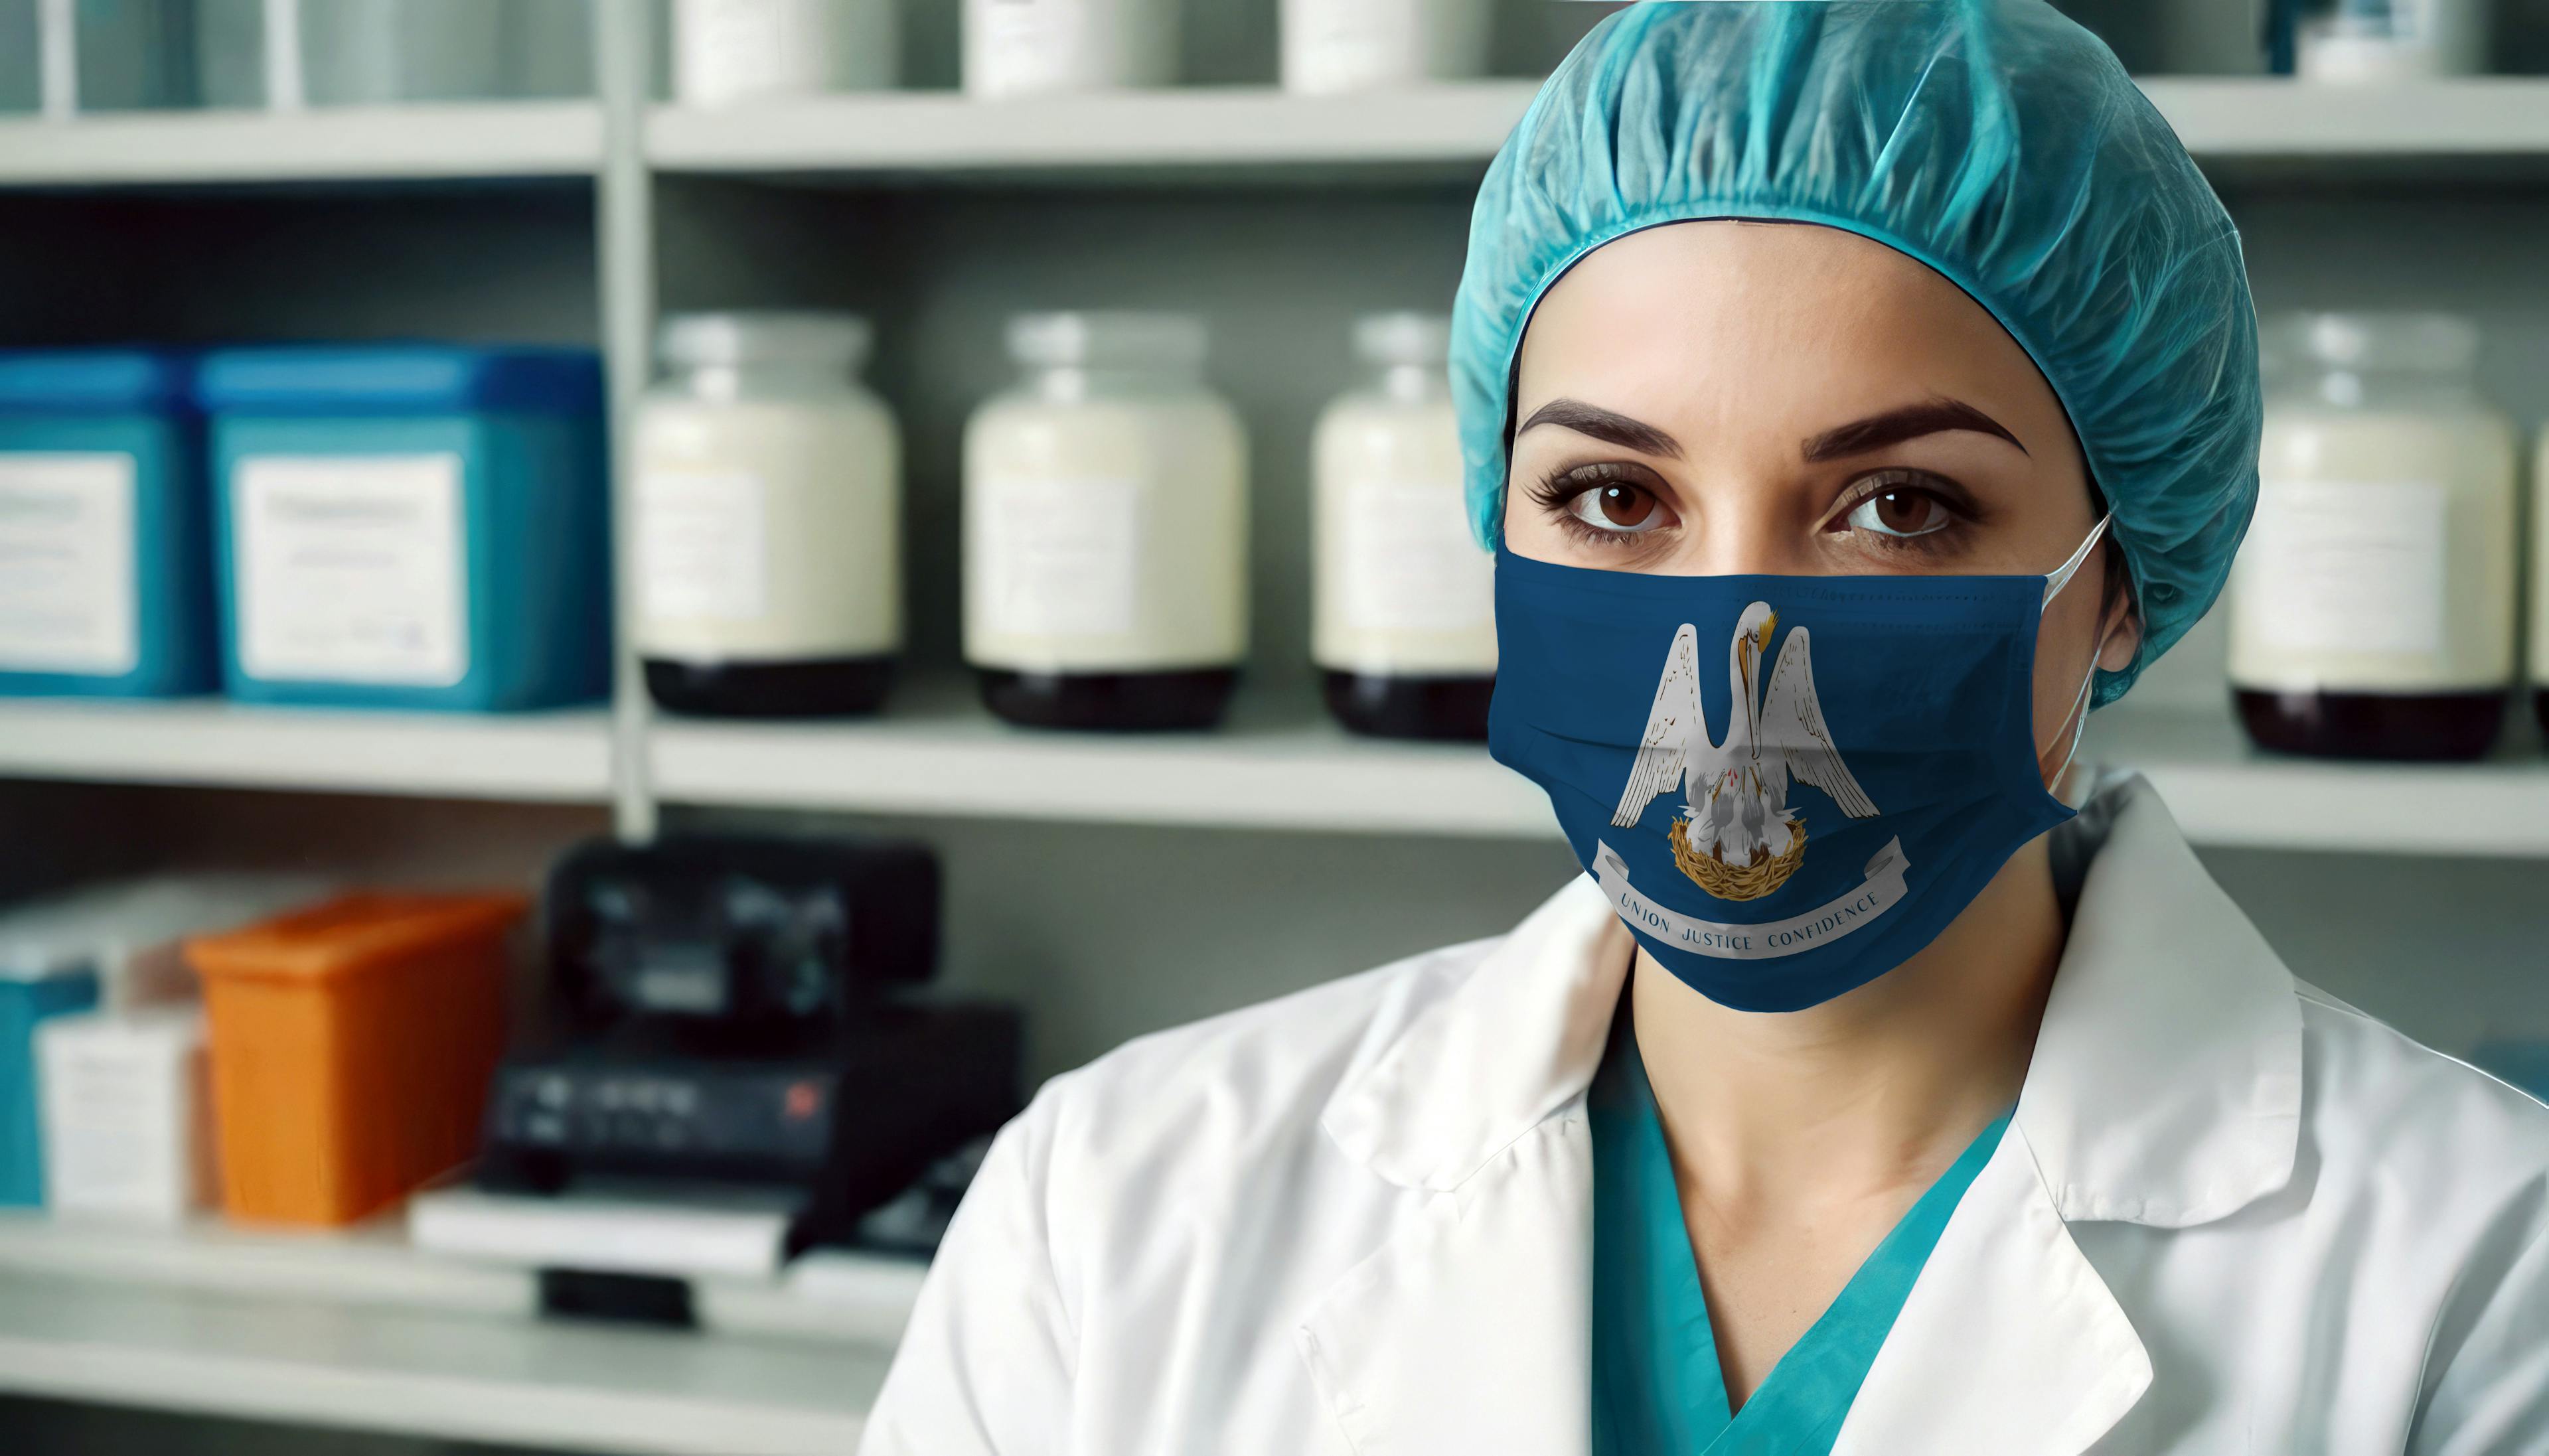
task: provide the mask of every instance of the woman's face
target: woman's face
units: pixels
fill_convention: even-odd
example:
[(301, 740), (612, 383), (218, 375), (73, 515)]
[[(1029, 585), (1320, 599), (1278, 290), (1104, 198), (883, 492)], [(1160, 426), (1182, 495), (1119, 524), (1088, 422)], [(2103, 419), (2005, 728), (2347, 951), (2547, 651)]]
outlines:
[[(1841, 230), (1810, 226), (1702, 222), (1639, 231), (1592, 252), (1548, 293), (1533, 317), (1521, 352), (1504, 537), (1514, 554), (1555, 564), (1663, 575), (2043, 575), (2059, 568), (2098, 519), (2080, 448), (2063, 410), (2030, 359), (1987, 312), (1943, 278), (1892, 249)], [(2105, 612), (2108, 553), (2098, 552), (2048, 609), (2039, 638), (2035, 690), (2036, 739), (2048, 772), (2064, 757), (2073, 705), (2102, 636), (2101, 666), (2117, 670), (2130, 663), (2139, 635), (2123, 594)]]

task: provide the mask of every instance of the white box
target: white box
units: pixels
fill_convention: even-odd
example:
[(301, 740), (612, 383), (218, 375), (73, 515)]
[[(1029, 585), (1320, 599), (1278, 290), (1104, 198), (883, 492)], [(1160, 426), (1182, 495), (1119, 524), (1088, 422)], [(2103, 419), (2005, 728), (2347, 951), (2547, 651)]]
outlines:
[(211, 1201), (214, 1184), (214, 1148), (205, 1079), (204, 1023), (200, 1007), (179, 1005), (53, 1018), (37, 1028), (36, 1046), (47, 1205), (59, 1214), (107, 1216), (174, 1225)]

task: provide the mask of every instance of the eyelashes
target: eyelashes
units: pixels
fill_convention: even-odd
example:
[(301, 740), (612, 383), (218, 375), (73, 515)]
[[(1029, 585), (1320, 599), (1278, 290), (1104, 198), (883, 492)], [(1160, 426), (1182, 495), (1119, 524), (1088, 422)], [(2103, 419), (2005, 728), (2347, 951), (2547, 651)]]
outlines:
[[(1851, 479), (1815, 530), (1841, 547), (1870, 555), (1944, 554), (1957, 547), (1983, 513), (1969, 491), (1955, 480), (1925, 470), (1892, 466)], [(1660, 544), (1662, 531), (1682, 523), (1661, 481), (1645, 467), (1625, 462), (1595, 462), (1557, 470), (1527, 485), (1526, 496), (1555, 525), (1596, 549), (1644, 548)]]

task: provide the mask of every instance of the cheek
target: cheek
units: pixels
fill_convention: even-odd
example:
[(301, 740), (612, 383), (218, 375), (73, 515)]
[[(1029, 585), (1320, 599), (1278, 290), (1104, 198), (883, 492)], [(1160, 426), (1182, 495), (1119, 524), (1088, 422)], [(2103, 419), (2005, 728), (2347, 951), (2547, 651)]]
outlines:
[(2099, 604), (2104, 588), (2095, 566), (2085, 568), (2045, 611), (2037, 636), (2032, 697), (2035, 742), (2040, 752), (2049, 751), (2058, 756), (2067, 746), (2067, 734), (2074, 710), (2080, 704), (2081, 685), (2093, 667)]

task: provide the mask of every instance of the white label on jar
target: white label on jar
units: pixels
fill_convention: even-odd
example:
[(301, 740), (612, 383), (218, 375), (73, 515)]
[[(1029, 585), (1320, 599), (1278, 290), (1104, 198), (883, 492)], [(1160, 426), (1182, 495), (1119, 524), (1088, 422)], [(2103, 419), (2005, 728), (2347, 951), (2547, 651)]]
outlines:
[(1417, 0), (1293, 0), (1283, 11), (1285, 84), (1295, 91), (1326, 93), (1363, 89), (1391, 83), (1421, 81), (1428, 76), (1428, 62)]
[(643, 615), (652, 622), (700, 621), (732, 622), (758, 620), (768, 609), (768, 550), (765, 488), (759, 477), (746, 473), (707, 473), (656, 469), (642, 474), (637, 483), (639, 581)]
[(130, 454), (0, 454), (0, 670), (113, 677), (131, 673), (139, 662), (135, 521), (138, 466)]
[(1140, 593), (1143, 491), (1139, 480), (1104, 477), (1069, 479), (987, 479), (981, 504), (991, 581), (989, 608), (991, 631), (1002, 635), (1056, 638), (1120, 636), (1136, 630)]
[(678, 0), (676, 67), (679, 91), (685, 103), (715, 105), (755, 96), (810, 92), (817, 89), (828, 41), (821, 33), (823, 18), (820, 5), (802, 0)]
[(1348, 493), (1345, 520), (1347, 609), (1356, 627), (1365, 630), (1429, 632), (1469, 630), (1493, 619), (1493, 559), (1478, 549), (1469, 532), (1460, 492), (1439, 487), (1386, 482), (1367, 484)]
[(969, 89), (987, 93), (1026, 92), (1112, 84), (1122, 78), (1095, 74), (1089, 51), (1090, 6), (1100, 0), (973, 0), (967, 22), (980, 29), (969, 40)]
[(431, 686), (455, 685), (468, 673), (467, 616), (460, 459), (456, 454), (402, 457), (251, 457), (238, 461), (234, 480), (235, 567), (241, 668), (251, 678)]
[(2253, 525), (2241, 552), (2240, 613), (2259, 645), (2273, 651), (2436, 655), (2444, 646), (2447, 497), (2443, 486), (2430, 482), (2380, 483), (2268, 481), (2263, 485)]

